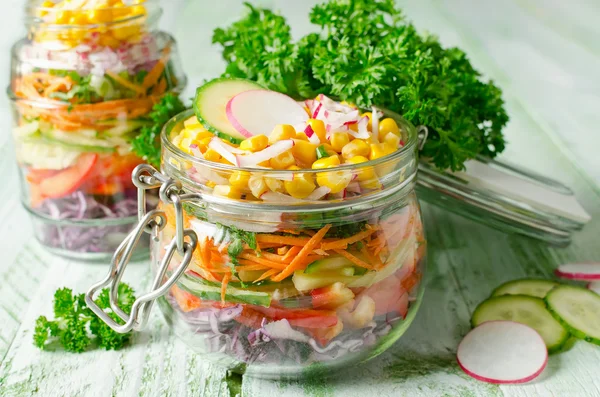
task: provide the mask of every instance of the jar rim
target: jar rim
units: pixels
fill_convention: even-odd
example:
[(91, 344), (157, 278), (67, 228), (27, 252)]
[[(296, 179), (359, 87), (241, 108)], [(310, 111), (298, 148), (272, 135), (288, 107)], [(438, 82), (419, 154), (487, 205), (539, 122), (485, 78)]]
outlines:
[[(390, 161), (395, 160), (414, 152), (418, 142), (418, 136), (416, 128), (407, 120), (397, 113), (381, 108), (375, 107), (384, 113), (384, 115), (389, 116), (402, 123), (402, 127), (406, 128), (407, 139), (404, 146), (400, 149), (392, 153), (376, 159), (357, 164), (343, 164), (327, 170), (319, 169), (279, 170), (265, 168), (247, 167), (241, 167), (220, 163), (213, 162), (193, 156), (181, 150), (170, 140), (168, 135), (175, 126), (193, 115), (194, 111), (190, 109), (184, 111), (170, 119), (163, 127), (161, 134), (161, 141), (163, 148), (167, 148), (169, 151), (185, 160), (194, 162), (201, 166), (220, 171), (239, 171), (253, 173), (264, 173), (268, 176), (286, 176), (300, 173), (313, 175), (327, 171), (350, 171), (362, 168), (372, 167), (380, 165)], [(415, 154), (415, 162), (418, 156)]]

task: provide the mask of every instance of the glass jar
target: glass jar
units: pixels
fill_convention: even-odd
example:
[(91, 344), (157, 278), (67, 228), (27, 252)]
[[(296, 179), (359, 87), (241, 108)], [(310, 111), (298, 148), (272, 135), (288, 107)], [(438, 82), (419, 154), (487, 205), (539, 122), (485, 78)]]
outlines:
[(28, 37), (13, 45), (11, 79), (8, 95), (11, 102), (14, 123), (13, 134), (17, 159), (20, 171), (22, 202), (32, 217), (37, 239), (54, 252), (71, 257), (98, 260), (110, 258), (120, 242), (136, 223), (136, 189), (129, 178), (133, 169), (143, 161), (158, 161), (159, 141), (150, 132), (154, 122), (150, 115), (154, 107), (167, 96), (175, 98), (185, 87), (186, 79), (181, 70), (175, 41), (171, 36), (156, 29), (161, 10), (156, 1), (107, 1), (103, 2), (43, 1), (30, 0), (26, 8)]
[[(162, 133), (162, 172), (146, 174), (148, 167), (137, 168), (134, 175), (137, 187), (152, 188), (162, 184), (159, 209), (147, 215), (119, 252), (107, 278), (89, 290), (86, 302), (117, 331), (142, 328), (152, 301), (157, 297), (163, 314), (175, 333), (206, 359), (220, 363), (231, 370), (253, 376), (278, 379), (295, 378), (318, 371), (322, 374), (370, 359), (390, 347), (406, 330), (414, 318), (422, 299), (426, 245), (419, 205), (414, 192), (417, 167), (417, 135), (415, 129), (398, 115), (387, 113), (401, 128), (405, 146), (392, 154), (369, 162), (339, 166), (329, 170), (280, 171), (262, 168), (239, 168), (194, 157), (182, 151), (172, 142), (184, 127), (184, 122), (194, 113), (187, 111), (171, 120)], [(140, 297), (133, 306), (131, 316), (124, 315), (125, 325), (117, 324), (99, 310), (92, 299), (95, 292), (108, 284), (117, 285), (125, 268), (127, 253), (148, 224), (155, 238), (151, 239), (151, 265), (155, 280), (151, 292)], [(277, 193), (277, 186), (345, 174), (351, 177), (355, 185), (346, 189), (346, 193), (297, 199)], [(241, 177), (245, 187), (234, 197), (216, 187), (236, 183)], [(256, 197), (251, 180), (265, 181), (273, 194)]]

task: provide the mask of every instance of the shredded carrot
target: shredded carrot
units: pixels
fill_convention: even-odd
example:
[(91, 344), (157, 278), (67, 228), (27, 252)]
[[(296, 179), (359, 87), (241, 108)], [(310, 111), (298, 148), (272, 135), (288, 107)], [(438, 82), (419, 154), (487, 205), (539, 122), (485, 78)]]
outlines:
[(284, 261), (284, 257), (281, 255), (274, 254), (269, 252), (261, 252), (261, 253), (260, 257), (273, 262), (282, 263), (287, 263)]
[(290, 248), (289, 246), (285, 246), (277, 249), (277, 254), (282, 256), (286, 254), (289, 250)]
[(161, 58), (144, 78), (143, 83), (143, 87), (147, 89), (156, 84), (161, 75), (164, 71), (166, 62)]
[(244, 250), (250, 250), (253, 252), (257, 251), (261, 251), (265, 249), (274, 248), (279, 248), (283, 245), (279, 243), (261, 243), (257, 241), (257, 248), (256, 250), (251, 248), (246, 244), (243, 245)]
[(270, 277), (273, 275), (278, 273), (280, 271), (277, 269), (271, 269), (262, 274), (260, 277), (253, 281), (256, 282), (261, 281)]
[(318, 255), (324, 256), (328, 256), (329, 254), (324, 250), (320, 249), (316, 249), (312, 251), (314, 252), (314, 253)]
[(379, 256), (374, 254), (370, 252), (366, 245), (362, 245), (364, 246), (361, 249), (361, 253), (366, 256), (369, 260), (369, 262), (373, 264), (374, 268), (377, 269), (381, 268), (383, 265)]
[(209, 240), (208, 236), (204, 236), (201, 240), (200, 244), (202, 256), (202, 262), (207, 266), (210, 262), (211, 257), (209, 244)]
[(293, 246), (295, 247), (291, 247), (288, 252), (284, 255), (284, 259), (283, 257), (285, 263), (290, 263), (293, 259), (301, 250), (301, 248), (297, 246)]
[(309, 255), (320, 243), (325, 235), (331, 227), (331, 224), (328, 224), (320, 230), (306, 243), (298, 254), (282, 272), (272, 278), (273, 281), (280, 281), (291, 275), (294, 271), (299, 269), (307, 265), (306, 260)]
[(257, 241), (263, 243), (278, 243), (281, 245), (305, 246), (310, 240), (310, 238), (297, 237), (283, 236), (272, 235), (266, 234), (259, 234), (255, 237)]
[(158, 84), (155, 85), (152, 90), (152, 94), (155, 95), (161, 95), (166, 92), (167, 86), (167, 82), (165, 78), (164, 77), (159, 80)]
[(255, 255), (244, 253), (243, 253), (238, 256), (238, 260), (246, 260), (266, 266), (270, 268), (274, 268), (282, 270), (286, 267), (286, 263), (280, 263), (272, 261), (262, 258), (260, 258)]
[(267, 266), (249, 261), (245, 260), (241, 260), (237, 261), (239, 262), (241, 266), (236, 266), (236, 271), (246, 271), (263, 270), (267, 270), (272, 269)]
[(231, 273), (227, 273), (223, 278), (222, 284), (221, 287), (221, 303), (224, 304), (225, 304), (225, 298), (227, 286), (229, 282), (231, 279)]
[(373, 266), (356, 257), (350, 253), (344, 250), (338, 249), (334, 250), (334, 251), (342, 256), (343, 256), (358, 266), (371, 270), (373, 269)]
[(146, 94), (147, 89), (143, 87), (137, 85), (123, 78), (114, 72), (108, 71), (105, 73), (109, 76), (119, 84), (124, 87), (135, 92), (139, 95), (141, 96), (145, 96)]
[(293, 229), (284, 229), (280, 232), (296, 235), (302, 234), (301, 233), (301, 231)]
[(377, 231), (373, 228), (368, 228), (367, 230), (360, 232), (353, 236), (347, 238), (329, 242), (325, 242), (321, 244), (321, 249), (326, 250), (330, 250), (345, 249), (349, 245), (357, 242), (363, 239)]

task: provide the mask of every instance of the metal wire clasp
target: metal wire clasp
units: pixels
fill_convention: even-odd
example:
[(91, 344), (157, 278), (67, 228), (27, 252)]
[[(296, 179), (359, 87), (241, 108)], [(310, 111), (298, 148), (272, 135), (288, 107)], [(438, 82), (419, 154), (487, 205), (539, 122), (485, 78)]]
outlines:
[[(139, 223), (118, 247), (112, 258), (109, 271), (105, 278), (91, 287), (85, 295), (86, 303), (94, 313), (115, 331), (123, 333), (144, 328), (147, 322), (154, 300), (167, 293), (187, 268), (198, 242), (198, 237), (192, 229), (184, 229), (183, 222), (183, 202), (200, 198), (199, 194), (184, 194), (179, 183), (167, 177), (152, 167), (144, 164), (135, 168), (132, 174), (132, 181), (138, 189), (138, 213)], [(157, 241), (159, 232), (165, 227), (167, 221), (165, 212), (160, 210), (147, 211), (146, 204), (146, 190), (160, 188), (160, 197), (162, 201), (175, 207), (176, 225), (176, 235), (166, 248), (166, 253), (159, 266), (149, 292), (141, 296), (134, 301), (130, 314), (125, 313), (118, 305), (118, 287), (126, 267), (130, 260), (134, 250), (144, 233), (149, 233)], [(98, 291), (109, 285), (110, 307), (123, 323), (115, 321), (94, 302), (94, 296)], [(166, 281), (164, 279), (172, 259), (176, 251), (182, 256), (182, 260)]]
[(422, 150), (428, 138), (428, 133), (429, 135), (428, 129), (427, 127), (423, 125), (419, 125), (416, 129), (417, 130), (418, 148), (420, 150)]

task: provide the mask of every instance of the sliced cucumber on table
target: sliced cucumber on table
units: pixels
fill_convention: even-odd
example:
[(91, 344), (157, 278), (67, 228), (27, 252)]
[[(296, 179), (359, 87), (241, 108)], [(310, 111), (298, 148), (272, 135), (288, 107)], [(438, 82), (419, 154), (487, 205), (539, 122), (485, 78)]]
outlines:
[(491, 296), (512, 295), (526, 295), (540, 298), (544, 298), (550, 290), (559, 285), (559, 283), (550, 280), (528, 279), (521, 279), (507, 282), (501, 285), (493, 291)]
[(238, 143), (247, 138), (234, 128), (228, 119), (226, 112), (227, 103), (236, 95), (243, 92), (253, 90), (264, 90), (265, 88), (254, 82), (244, 79), (218, 78), (207, 83), (197, 89), (193, 104), (193, 108), (197, 118), (204, 126), (209, 131), (221, 138), (228, 140), (233, 143)]
[(555, 352), (561, 349), (569, 338), (569, 333), (551, 314), (547, 309), (543, 299), (535, 297), (523, 295), (505, 295), (490, 298), (479, 305), (474, 312), (471, 321), (474, 328), (485, 322), (499, 320), (508, 320), (524, 324), (534, 329), (540, 334), (547, 346), (549, 353)]
[(587, 289), (573, 286), (561, 285), (551, 290), (544, 299), (548, 309), (553, 316), (576, 337), (598, 345), (600, 345), (600, 296), (594, 292)]

